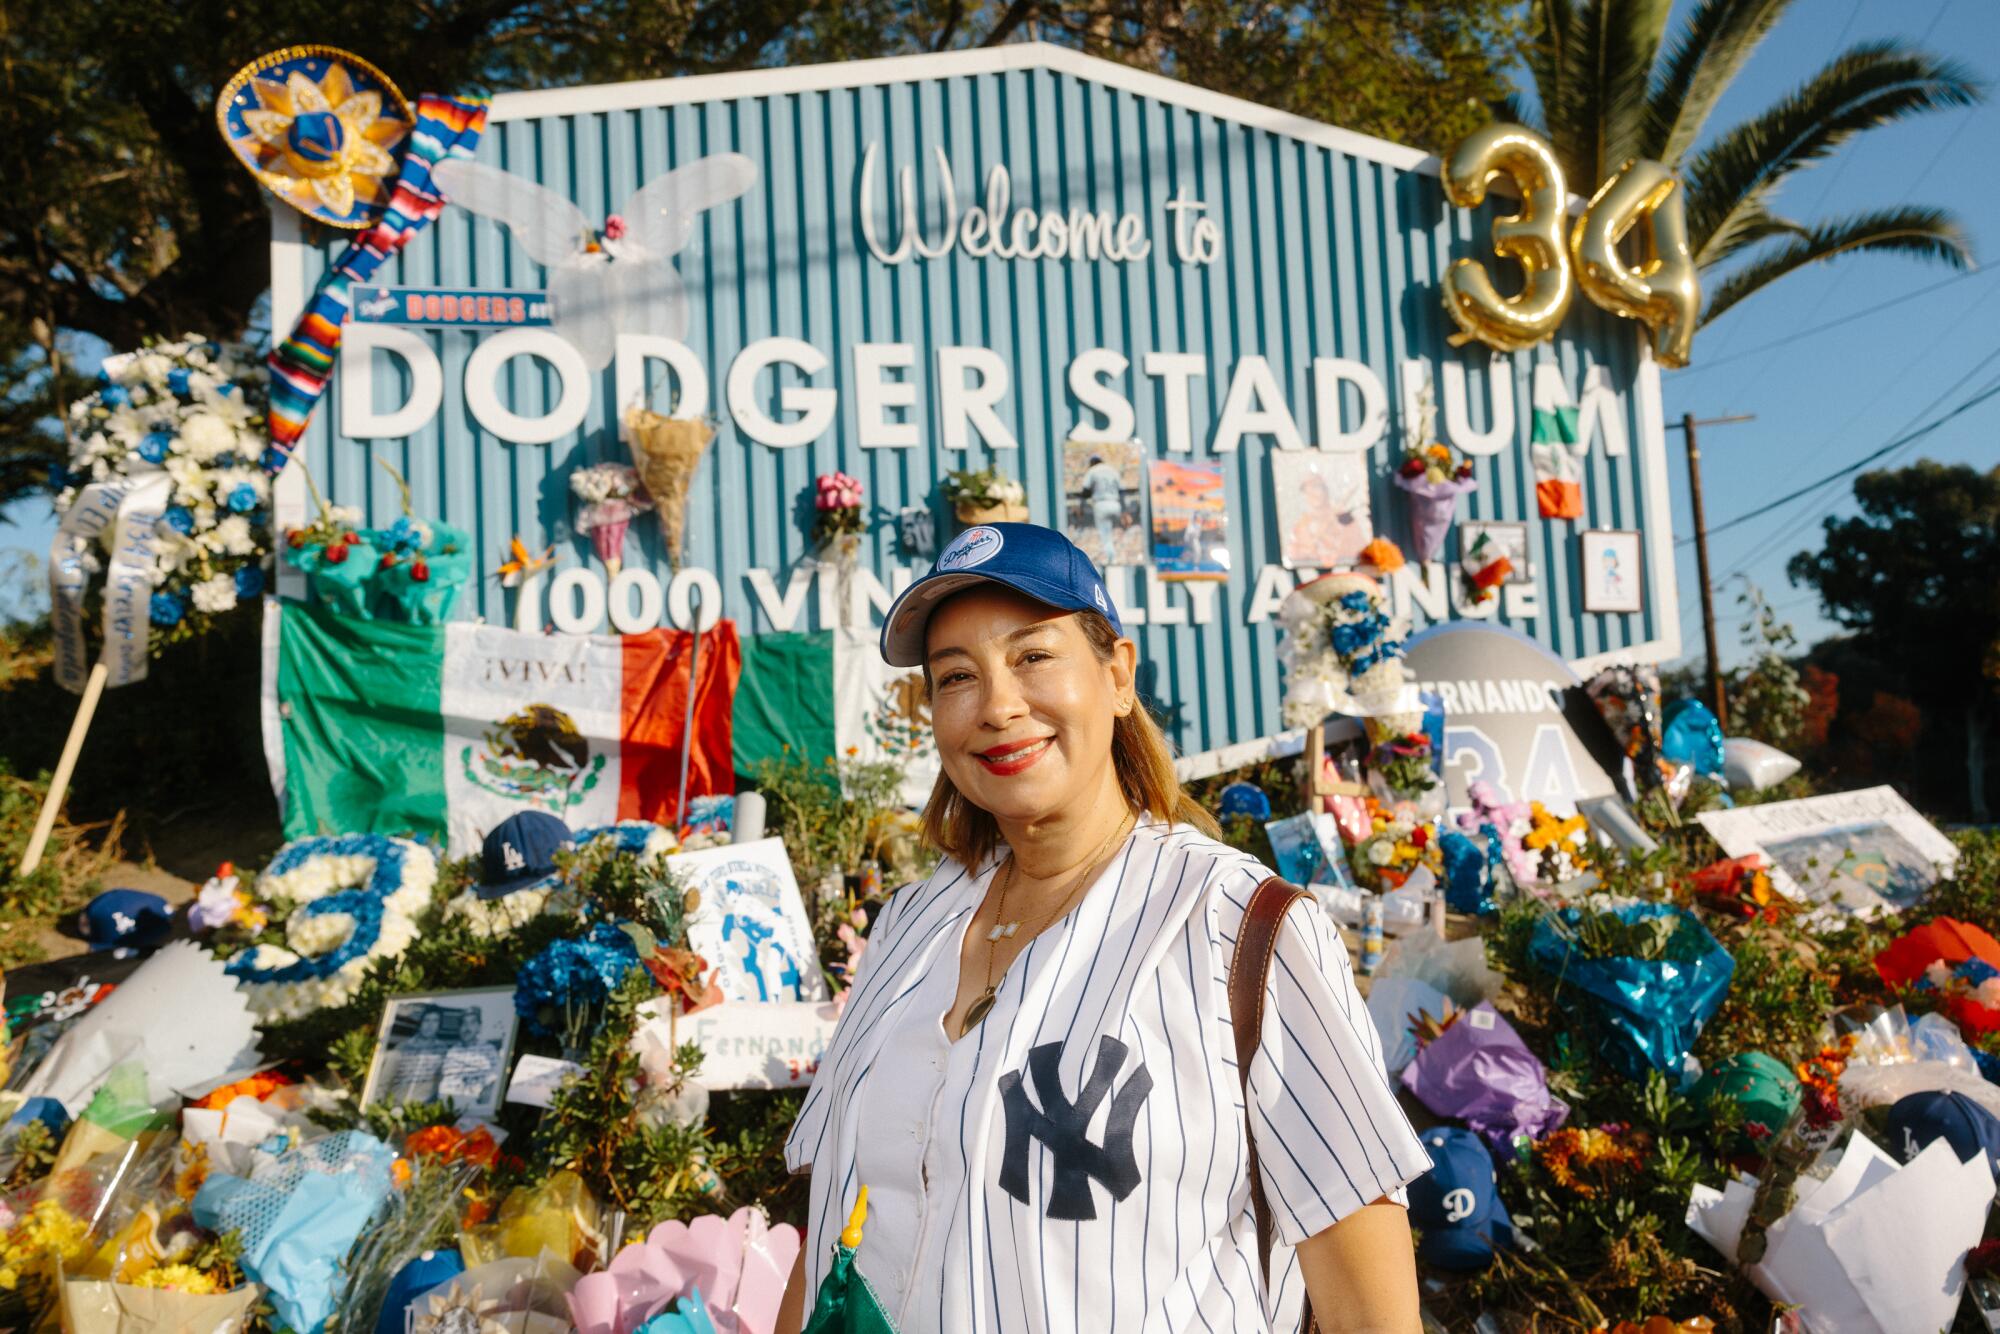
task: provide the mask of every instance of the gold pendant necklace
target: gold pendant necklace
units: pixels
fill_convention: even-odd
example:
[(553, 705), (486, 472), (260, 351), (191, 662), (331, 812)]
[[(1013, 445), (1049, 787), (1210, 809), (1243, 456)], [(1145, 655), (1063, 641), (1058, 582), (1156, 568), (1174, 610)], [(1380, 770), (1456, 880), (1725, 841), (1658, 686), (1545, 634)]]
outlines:
[[(996, 1003), (998, 982), (993, 975), (998, 941), (1016, 936), (1023, 922), (999, 922), (986, 934), (989, 943), (986, 985), (968, 1006), (960, 1030), (960, 1037), (965, 1036), (988, 1015)], [(1071, 899), (1113, 848), (1124, 840), (1137, 819), (1129, 812), (1113, 833), (1084, 864), (1083, 868), (1065, 888), (1056, 908), (1039, 923), (1034, 934), (1038, 934), (1067, 910)], [(1005, 868), (995, 918), (1004, 914), (1008, 892), (1012, 888), (1017, 862), (1010, 851)]]

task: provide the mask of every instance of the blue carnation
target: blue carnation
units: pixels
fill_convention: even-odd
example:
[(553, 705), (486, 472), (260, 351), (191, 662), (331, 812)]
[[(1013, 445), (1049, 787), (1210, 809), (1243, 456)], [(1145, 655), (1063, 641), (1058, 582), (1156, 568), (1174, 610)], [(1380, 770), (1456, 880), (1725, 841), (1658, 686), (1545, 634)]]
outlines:
[(267, 472), (274, 473), (281, 472), (288, 460), (288, 454), (275, 448), (267, 448), (264, 452), (261, 459), (261, 465)]
[(145, 461), (154, 465), (164, 464), (173, 443), (173, 437), (164, 432), (155, 431), (150, 433), (143, 438), (138, 447), (138, 452)]
[(166, 511), (163, 517), (167, 527), (184, 536), (191, 535), (194, 528), (194, 519), (190, 510), (180, 505), (172, 505)]
[(542, 1036), (559, 1035), (565, 1014), (582, 1008), (603, 1005), (630, 972), (643, 966), (631, 938), (616, 926), (599, 921), (581, 940), (557, 940), (521, 965), (517, 974), (516, 1009), (530, 1032)]
[(240, 514), (248, 513), (258, 507), (259, 499), (255, 488), (246, 482), (237, 484), (230, 492), (226, 501), (227, 507), (233, 512)]
[(217, 391), (222, 397), (233, 397), (239, 392), (237, 386), (231, 382), (224, 382), (218, 386)]
[(178, 397), (187, 397), (190, 391), (190, 372), (184, 368), (177, 368), (169, 372), (167, 379), (168, 389)]
[(69, 471), (63, 463), (52, 461), (49, 465), (49, 472), (48, 483), (51, 489), (60, 492), (68, 487), (70, 479)]
[(177, 625), (184, 615), (185, 603), (179, 594), (156, 593), (151, 596), (149, 607), (149, 619), (155, 626), (170, 627)]
[(252, 599), (261, 595), (265, 585), (264, 571), (258, 566), (253, 565), (239, 568), (235, 573), (234, 579), (236, 592), (240, 599)]
[(127, 389), (123, 386), (115, 384), (109, 384), (101, 390), (99, 396), (103, 404), (108, 407), (122, 407), (130, 404), (130, 395)]

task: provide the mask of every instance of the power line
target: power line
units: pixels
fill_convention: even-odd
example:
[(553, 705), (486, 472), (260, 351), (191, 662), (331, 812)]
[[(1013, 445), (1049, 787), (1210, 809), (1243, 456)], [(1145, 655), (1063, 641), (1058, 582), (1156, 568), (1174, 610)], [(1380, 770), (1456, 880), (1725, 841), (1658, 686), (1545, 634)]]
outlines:
[[(1796, 518), (1793, 522), (1741, 558), (1731, 573), (1739, 572), (1784, 545), (1795, 540), (1813, 525), (1850, 497), (1845, 493), (1835, 492), (1819, 504)], [(1987, 388), (2000, 391), (2000, 380), (1996, 380)], [(1898, 453), (1914, 444), (1917, 440), (1911, 439), (1904, 444)]]
[[(2000, 393), (2000, 382), (1996, 382), (1962, 402), (1944, 415), (1906, 435), (1897, 437), (1861, 458), (1781, 497), (1735, 517), (1710, 529), (1711, 534), (1726, 531), (1808, 495), (1841, 478), (1852, 474), (1899, 448), (1925, 437), (1943, 425)], [(1996, 349), (1974, 372), (2000, 356), (2000, 349)], [(1693, 539), (1684, 537), (1677, 545), (1686, 545)]]
[(1727, 356), (1705, 361), (1675, 373), (1675, 379), (1682, 378), (1808, 338), (1926, 295), (1965, 280), (1984, 276), (1995, 270), (1988, 268), (1966, 270), (1931, 285), (1909, 292), (1817, 325)]
[[(1957, 329), (1982, 308), (1983, 300), (1967, 303), (1956, 318), (1938, 330), (1936, 336), (1895, 375), (1881, 379), (1874, 395), (1864, 404), (1847, 415), (1850, 422), (1858, 422), (1881, 401), (1904, 383), (1909, 375), (1925, 364), (1935, 350), (1956, 334)], [(1898, 434), (1913, 427), (1974, 375), (1978, 373), (1979, 366), (1975, 367), (1939, 393), (1890, 433)], [(1778, 534), (1773, 541), (1783, 541), (1786, 534)], [(1990, 299), (1993, 292), (1989, 289), (1985, 299)], [(1743, 561), (1736, 566), (1740, 570)]]

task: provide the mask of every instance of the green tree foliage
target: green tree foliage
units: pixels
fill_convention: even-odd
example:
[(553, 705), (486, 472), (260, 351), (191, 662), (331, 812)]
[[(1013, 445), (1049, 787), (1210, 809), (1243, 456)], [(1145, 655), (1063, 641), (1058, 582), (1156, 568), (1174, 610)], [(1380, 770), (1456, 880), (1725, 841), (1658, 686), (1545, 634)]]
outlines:
[(1984, 783), (1989, 765), (1987, 741), (2000, 701), (2000, 564), (2000, 467), (1983, 473), (1969, 466), (1921, 461), (1907, 468), (1861, 474), (1854, 484), (1860, 515), (1825, 520), (1823, 549), (1794, 555), (1787, 568), (1793, 581), (1815, 589), (1827, 614), (1853, 633), (1853, 643), (1891, 673), (1899, 693), (1923, 706), (1932, 727), (1963, 734), (1967, 807), (1975, 822), (1989, 819)]
[(0, 325), (0, 503), (46, 486), (49, 465), (61, 458), (60, 408), (86, 388), (68, 364), (91, 339), (124, 350), (151, 336), (252, 334), (268, 281), (268, 203), (216, 134), (212, 105), (220, 84), (257, 54), (302, 41), (350, 48), (385, 69), (409, 96), (426, 89), (519, 88), (709, 73), (960, 48), (1038, 37), (1389, 138), (1436, 149), (1486, 117), (1485, 106), (1503, 93), (1520, 21), (1514, 0), (1340, 0), (1314, 5), (1225, 0), (1198, 6), (1175, 0), (715, 0), (428, 0), (413, 6), (367, 9), (320, 0), (194, 0), (167, 6), (131, 0), (5, 0), (0, 15)]
[(1969, 106), (1982, 98), (1981, 85), (1967, 69), (1895, 40), (1856, 43), (1774, 104), (1698, 145), (1711, 115), (1758, 46), (1788, 11), (1792, 0), (1698, 0), (1669, 40), (1670, 0), (1536, 0), (1539, 31), (1525, 57), (1539, 106), (1509, 105), (1507, 115), (1546, 132), (1574, 190), (1587, 194), (1634, 156), (1658, 160), (1684, 182), (1691, 249), (1709, 284), (1703, 324), (1787, 273), (1848, 252), (1870, 250), (1911, 255), (1964, 268), (1972, 258), (1958, 219), (1943, 209), (1906, 202), (1802, 223), (1774, 212), (1778, 193), (1791, 175), (1828, 157), (1861, 132), (1926, 112)]
[(1790, 624), (1779, 620), (1758, 586), (1745, 577), (1738, 601), (1746, 615), (1739, 632), (1754, 654), (1751, 663), (1732, 672), (1726, 683), (1732, 734), (1751, 737), (1781, 748), (1791, 747), (1802, 732), (1811, 698), (1791, 657), (1797, 650), (1797, 639)]

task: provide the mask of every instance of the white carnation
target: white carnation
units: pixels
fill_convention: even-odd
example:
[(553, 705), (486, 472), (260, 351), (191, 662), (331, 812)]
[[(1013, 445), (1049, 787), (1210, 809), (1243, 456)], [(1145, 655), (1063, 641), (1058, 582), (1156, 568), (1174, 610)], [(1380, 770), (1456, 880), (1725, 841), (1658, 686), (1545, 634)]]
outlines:
[(106, 417), (104, 425), (105, 432), (120, 444), (128, 448), (135, 447), (147, 430), (144, 417), (130, 406), (116, 408)]
[(181, 425), (180, 440), (182, 447), (194, 458), (205, 463), (212, 462), (235, 449), (237, 441), (237, 432), (219, 416), (205, 410), (191, 413)]
[(191, 506), (202, 504), (208, 500), (209, 474), (200, 463), (186, 455), (170, 455), (165, 465), (165, 470), (175, 483), (175, 500), (179, 503)]
[(308, 957), (323, 955), (341, 946), (353, 935), (357, 920), (348, 913), (326, 913), (314, 916), (295, 915), (287, 922), (286, 933), (288, 944), (301, 955)]
[(215, 548), (228, 554), (240, 556), (253, 554), (257, 547), (248, 521), (244, 516), (232, 514), (220, 521), (212, 531), (212, 540)]
[(234, 581), (230, 575), (220, 574), (194, 584), (190, 590), (193, 603), (197, 610), (212, 614), (227, 611), (236, 606), (237, 598)]
[(155, 387), (165, 387), (169, 375), (175, 367), (172, 360), (156, 351), (148, 351), (137, 354), (132, 363), (131, 372), (138, 378)]

